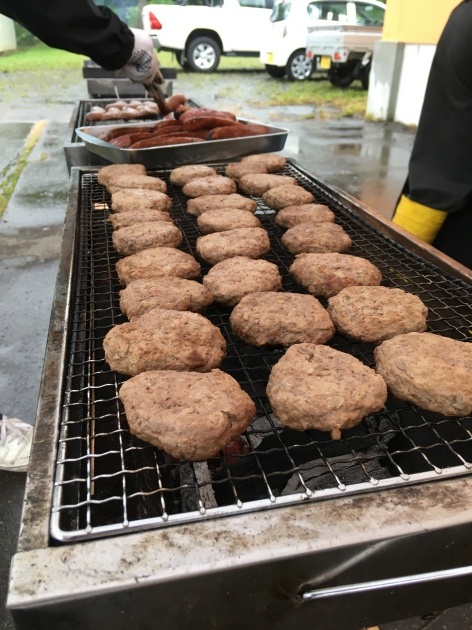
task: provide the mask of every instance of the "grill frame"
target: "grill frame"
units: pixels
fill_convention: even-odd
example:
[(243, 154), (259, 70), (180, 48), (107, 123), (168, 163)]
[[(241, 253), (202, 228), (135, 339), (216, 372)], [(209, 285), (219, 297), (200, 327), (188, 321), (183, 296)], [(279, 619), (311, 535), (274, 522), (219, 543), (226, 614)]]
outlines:
[[(80, 174), (91, 169), (73, 169), (64, 228), (63, 245), (51, 318), (18, 546), (12, 564), (7, 604), (18, 630), (49, 630), (52, 624), (99, 630), (106, 624), (118, 630), (128, 630), (131, 618), (136, 627), (147, 627), (158, 619), (163, 630), (193, 627), (196, 612), (201, 626), (238, 630), (242, 624), (263, 630), (311, 627), (315, 618), (318, 630), (331, 630), (334, 624), (349, 630), (415, 616), (435, 609), (440, 610), (470, 601), (472, 590), (472, 565), (470, 541), (472, 482), (470, 475), (357, 495), (238, 515), (224, 519), (204, 520), (179, 526), (56, 546), (48, 535), (61, 401), (56, 383), (63, 381), (69, 309), (73, 280), (71, 261), (76, 250), (76, 226)], [(376, 228), (452, 275), (471, 284), (471, 272), (410, 235), (348, 195), (332, 187), (330, 191)], [(347, 592), (308, 602), (302, 596), (317, 586), (344, 586)], [(394, 584), (373, 591), (367, 581), (391, 577)], [(443, 570), (435, 578), (421, 584), (416, 573)], [(238, 613), (231, 614), (237, 597)]]
[[(76, 353), (86, 358), (85, 365), (95, 370), (98, 386), (81, 371), (66, 375), (68, 399), (63, 401), (65, 413), (61, 426), (60, 447), (53, 500), (51, 532), (54, 539), (64, 542), (152, 528), (163, 527), (309, 501), (355, 494), (468, 474), (472, 466), (470, 462), (454, 466), (429, 465), (430, 471), (412, 472), (399, 465), (396, 459), (421, 454), (423, 464), (440, 444), (451, 452), (455, 450), (440, 433), (460, 425), (458, 420), (433, 417), (437, 425), (431, 425), (427, 413), (404, 404), (391, 407), (388, 412), (376, 414), (358, 428), (344, 433), (343, 444), (321, 439), (319, 432), (308, 443), (296, 432), (280, 431), (280, 425), (266, 426), (273, 421), (265, 396), (261, 395), (261, 385), (265, 384), (270, 366), (282, 355), (281, 349), (250, 349), (231, 334), (228, 322), (229, 310), (214, 306), (206, 314), (222, 331), (229, 342), (229, 357), (221, 366), (238, 380), (258, 404), (258, 422), (264, 424), (264, 431), (248, 428), (249, 442), (253, 443), (249, 474), (244, 470), (245, 458), (241, 458), (240, 467), (227, 466), (229, 479), (210, 477), (207, 465), (172, 464), (158, 455), (156, 451), (129, 436), (123, 411), (117, 399), (118, 386), (125, 379), (111, 372), (111, 379), (99, 380), (106, 369), (100, 342), (112, 324), (126, 321), (119, 311), (117, 297), (119, 289), (113, 263), (119, 258), (111, 246), (111, 227), (104, 227), (106, 217), (101, 210), (89, 211), (77, 225), (81, 234), (76, 252), (73, 294), (77, 303), (80, 293), (76, 285), (85, 282), (79, 272), (84, 265), (82, 251), (95, 253), (85, 255), (91, 286), (83, 299), (87, 308), (92, 302), (91, 317), (96, 317), (98, 334), (93, 326), (89, 327), (89, 337), (99, 335), (91, 353), (80, 349)], [(397, 254), (397, 268), (387, 273), (388, 263), (379, 264), (378, 254), (367, 256), (381, 268), (386, 286), (401, 286), (411, 291), (415, 276), (430, 269), (431, 278), (422, 291), (415, 290), (431, 309), (432, 300), (440, 305), (447, 291), (439, 289), (439, 297), (424, 298), (430, 291), (429, 286), (442, 278), (451, 293), (469, 290), (466, 283), (451, 276), (446, 277), (407, 250), (389, 242), (370, 225), (367, 230), (373, 241), (358, 245), (365, 238), (366, 220), (352, 213), (351, 208), (326, 186), (290, 161), (285, 173), (295, 176), (323, 202), (327, 202), (337, 214), (337, 221), (352, 233), (354, 244), (351, 253), (365, 256), (368, 248), (387, 256), (389, 248)], [(259, 217), (271, 235), (273, 250), (266, 258), (278, 264), (284, 279), (284, 290), (304, 291), (289, 278), (288, 266), (293, 259), (280, 244), (281, 229), (273, 224), (274, 213), (260, 204)], [(174, 200), (173, 213), (185, 236), (184, 250), (195, 253), (196, 222), (185, 213), (185, 199), (180, 190), (170, 184), (167, 171), (152, 171), (166, 178)], [(94, 172), (81, 174), (79, 215), (87, 211), (89, 202), (106, 205), (108, 197), (94, 179)], [(356, 448), (367, 441), (375, 442), (398, 474), (382, 477), (383, 471), (370, 475), (367, 469), (377, 459), (366, 447)], [(372, 345), (354, 344), (338, 335), (330, 345), (351, 353), (372, 367)], [(443, 326), (444, 316), (430, 312), (429, 329), (465, 340), (468, 336), (452, 326)], [(108, 425), (107, 415), (113, 416), (112, 437), (104, 437), (114, 444), (115, 452), (108, 446), (91, 452), (91, 446), (103, 439), (104, 429), (89, 427), (90, 423)], [(288, 495), (279, 494), (278, 477), (290, 474), (301, 479), (300, 486)], [(420, 448), (410, 436), (418, 432), (418, 421), (424, 432), (432, 428), (438, 442)], [(96, 408), (100, 407), (101, 392), (112, 387), (112, 411), (106, 414), (95, 412), (95, 402), (90, 398), (97, 396)], [(384, 443), (387, 435), (406, 440), (406, 445), (391, 456)], [(318, 463), (308, 460), (305, 472), (295, 461), (307, 448), (316, 452)], [(87, 382), (86, 399), (73, 400), (77, 376)], [(265, 482), (266, 498), (255, 497), (245, 486)], [(92, 410), (83, 420), (74, 420), (73, 412), (78, 403)], [(115, 505), (123, 517), (104, 524), (98, 515), (101, 508), (107, 520)], [(70, 458), (70, 444), (86, 441), (86, 448), (76, 457)], [(111, 299), (96, 309), (91, 294), (103, 296), (108, 292)], [(69, 488), (82, 488), (74, 508), (66, 508), (71, 502)], [(110, 470), (95, 471), (103, 460), (120, 459)], [(76, 516), (68, 519), (83, 525), (63, 527), (61, 517), (74, 511)], [(98, 488), (102, 482), (107, 492), (115, 479), (117, 491), (101, 498)], [(269, 460), (277, 456), (291, 461), (274, 469)], [(262, 436), (270, 443), (269, 455), (256, 444)], [(393, 426), (391, 421), (398, 416), (409, 418), (410, 424)], [(87, 428), (85, 436), (73, 433), (76, 423)], [(234, 495), (234, 502), (220, 501), (225, 491)], [(68, 342), (74, 346), (83, 330), (81, 323), (75, 337)], [(354, 476), (364, 476), (366, 481), (343, 483)], [(104, 326), (102, 312), (108, 308), (112, 313)], [(185, 492), (184, 508), (173, 506)], [(317, 470), (309, 482), (304, 479), (312, 467)], [(471, 314), (463, 325), (464, 331), (472, 326)], [(88, 467), (82, 482), (81, 475), (83, 460)], [(74, 317), (83, 313), (83, 307), (75, 306)], [(471, 446), (472, 436), (467, 423), (467, 443)], [(265, 375), (259, 378), (257, 371), (266, 368)], [(324, 471), (321, 488), (315, 487)], [(451, 441), (461, 446), (464, 439)], [(134, 493), (126, 490), (127, 486), (136, 488)], [(178, 495), (173, 502), (166, 497)], [(256, 373), (256, 380), (246, 375)], [(464, 298), (462, 316), (466, 311)]]

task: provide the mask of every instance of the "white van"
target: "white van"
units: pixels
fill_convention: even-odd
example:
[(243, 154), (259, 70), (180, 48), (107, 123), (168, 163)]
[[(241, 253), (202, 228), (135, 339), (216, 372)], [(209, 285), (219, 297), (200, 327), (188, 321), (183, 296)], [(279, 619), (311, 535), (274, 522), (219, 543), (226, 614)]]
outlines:
[(315, 68), (317, 62), (305, 57), (308, 27), (344, 24), (365, 24), (365, 14), (374, 14), (385, 11), (385, 4), (377, 0), (277, 0), (274, 4), (270, 18), (270, 22), (264, 30), (261, 39), (263, 43), (260, 52), (260, 60), (265, 66), (267, 71), (272, 77), (281, 78), (287, 75), (289, 80), (305, 80), (309, 78), (314, 70), (327, 71), (329, 67), (323, 68), (321, 61)]

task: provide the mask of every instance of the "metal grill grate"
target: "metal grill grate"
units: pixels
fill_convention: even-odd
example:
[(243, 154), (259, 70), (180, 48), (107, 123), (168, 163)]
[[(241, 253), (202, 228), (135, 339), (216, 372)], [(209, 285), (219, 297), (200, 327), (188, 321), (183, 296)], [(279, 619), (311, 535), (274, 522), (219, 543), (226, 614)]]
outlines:
[[(102, 121), (87, 121), (86, 116), (91, 110), (93, 106), (97, 106), (104, 107), (117, 101), (117, 97), (112, 99), (101, 99), (81, 101), (79, 103), (72, 127), (71, 143), (81, 143), (82, 141), (75, 132), (75, 128), (86, 126), (90, 127), (106, 125), (108, 126), (124, 124), (133, 125), (137, 125), (148, 122), (157, 121), (162, 117), (159, 115), (149, 116), (131, 120), (127, 119), (118, 119)], [(121, 100), (129, 101), (136, 100), (144, 101), (153, 100), (146, 97), (137, 97), (133, 98), (125, 97)], [(191, 107), (199, 107), (194, 101), (189, 100), (185, 103)]]
[[(264, 391), (271, 367), (282, 355), (282, 349), (262, 349), (247, 345), (234, 336), (228, 322), (230, 310), (214, 305), (204, 314), (221, 329), (227, 341), (227, 356), (220, 368), (233, 376), (256, 403), (257, 417), (245, 434), (246, 452), (235, 454), (223, 453), (208, 462), (194, 464), (175, 460), (131, 435), (118, 396), (119, 387), (126, 378), (111, 371), (105, 361), (101, 342), (111, 326), (126, 321), (118, 306), (119, 285), (114, 265), (119, 258), (111, 245), (111, 228), (107, 221), (109, 197), (92, 172), (81, 174), (78, 214), (79, 231), (66, 377), (63, 389), (63, 409), (53, 502), (51, 531), (53, 538), (64, 542), (227, 515), (345, 494), (369, 491), (399, 484), (414, 483), (468, 473), (472, 465), (472, 418), (453, 419), (419, 409), (390, 397), (383, 411), (366, 417), (360, 425), (343, 433), (341, 441), (333, 441), (328, 434), (316, 431), (298, 432), (284, 428), (273, 416)], [(293, 176), (322, 203), (329, 205), (354, 242), (350, 253), (367, 258), (381, 269), (385, 286), (398, 287), (418, 295), (429, 308), (428, 330), (463, 341), (470, 341), (472, 322), (469, 285), (427, 262), (379, 232), (341, 202), (334, 192), (290, 163), (283, 172)], [(277, 264), (283, 278), (283, 291), (303, 291), (290, 277), (288, 270), (293, 258), (279, 242), (283, 231), (273, 221), (273, 213), (260, 203), (258, 216), (270, 235), (272, 248), (266, 259)], [(172, 216), (185, 235), (182, 249), (194, 254), (198, 232), (194, 218), (185, 213), (186, 197), (168, 180), (169, 170), (152, 173), (166, 180), (173, 201)], [(329, 344), (373, 366), (373, 345), (350, 342), (337, 334)]]

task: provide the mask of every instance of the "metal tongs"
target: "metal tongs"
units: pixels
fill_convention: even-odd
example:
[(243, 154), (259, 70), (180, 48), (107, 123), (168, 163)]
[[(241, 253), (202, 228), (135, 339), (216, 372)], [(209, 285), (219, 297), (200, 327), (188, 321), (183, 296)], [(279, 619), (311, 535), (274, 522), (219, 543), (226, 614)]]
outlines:
[(161, 87), (160, 86), (164, 81), (162, 74), (158, 71), (155, 76), (151, 83), (145, 83), (144, 86), (151, 98), (155, 101), (162, 116), (169, 114), (171, 110), (167, 108), (165, 103), (166, 97)]

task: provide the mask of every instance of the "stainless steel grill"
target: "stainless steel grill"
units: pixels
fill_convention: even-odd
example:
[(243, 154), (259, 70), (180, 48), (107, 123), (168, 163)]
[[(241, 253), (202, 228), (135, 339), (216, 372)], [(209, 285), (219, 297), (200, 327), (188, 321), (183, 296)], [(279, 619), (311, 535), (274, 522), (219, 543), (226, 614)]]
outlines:
[[(272, 365), (282, 356), (282, 349), (262, 349), (247, 345), (232, 334), (228, 319), (230, 310), (214, 305), (204, 314), (220, 328), (228, 343), (228, 353), (220, 368), (232, 375), (256, 403), (257, 417), (245, 435), (244, 453), (223, 453), (208, 462), (194, 464), (174, 459), (131, 436), (117, 393), (125, 377), (112, 372), (104, 360), (102, 341), (111, 326), (126, 321), (118, 307), (119, 286), (114, 266), (118, 257), (111, 244), (111, 228), (107, 221), (109, 196), (97, 182), (95, 172), (82, 172), (80, 177), (76, 242), (68, 320), (68, 337), (61, 424), (52, 507), (51, 534), (58, 541), (80, 540), (143, 529), (156, 528), (350, 494), (468, 474), (472, 466), (472, 418), (453, 419), (430, 413), (390, 397), (383, 411), (367, 417), (360, 425), (344, 433), (341, 441), (332, 441), (328, 434), (315, 431), (300, 433), (285, 428), (274, 418), (264, 391)], [(350, 253), (367, 258), (381, 269), (385, 286), (398, 287), (418, 295), (429, 308), (428, 331), (470, 342), (472, 327), (470, 284), (420, 257), (368, 222), (338, 193), (290, 162), (284, 172), (293, 176), (322, 203), (326, 203), (335, 213), (337, 222), (349, 233), (354, 243)], [(279, 242), (283, 232), (273, 221), (274, 214), (259, 201), (258, 216), (270, 235), (272, 248), (266, 258), (279, 266), (285, 291), (303, 291), (291, 279), (288, 270), (293, 258)], [(169, 171), (152, 173), (166, 180), (173, 201), (172, 216), (184, 235), (183, 249), (193, 254), (198, 233), (195, 220), (185, 213), (186, 198), (168, 179)], [(372, 345), (352, 342), (337, 334), (330, 345), (373, 365)]]

